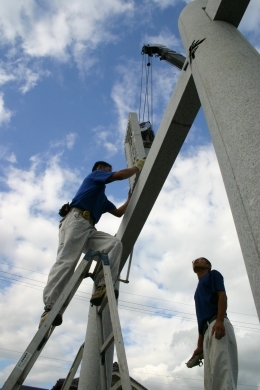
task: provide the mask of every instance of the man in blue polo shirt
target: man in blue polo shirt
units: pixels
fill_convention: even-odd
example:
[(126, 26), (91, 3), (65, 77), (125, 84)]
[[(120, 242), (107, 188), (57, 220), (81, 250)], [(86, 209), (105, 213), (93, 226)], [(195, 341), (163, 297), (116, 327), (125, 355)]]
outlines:
[(238, 364), (236, 340), (233, 327), (227, 317), (227, 298), (225, 290), (223, 277), (217, 270), (211, 270), (211, 264), (206, 258), (202, 257), (192, 261), (194, 271), (197, 275), (199, 280), (197, 288), (195, 292), (195, 303), (199, 334), (197, 347), (194, 352), (190, 360), (192, 360), (195, 356), (203, 354), (204, 360), (204, 385), (206, 390), (233, 390), (237, 389)]
[[(59, 243), (56, 261), (50, 271), (47, 283), (43, 295), (43, 300), (45, 305), (44, 312), (41, 317), (39, 327), (43, 323), (54, 304), (74, 272), (78, 261), (82, 253), (86, 253), (90, 249), (108, 254), (113, 282), (117, 280), (122, 250), (122, 244), (120, 240), (115, 237), (101, 231), (97, 231), (94, 226), (99, 220), (102, 214), (108, 212), (117, 217), (121, 217), (125, 213), (130, 197), (126, 201), (122, 206), (118, 208), (111, 202), (107, 198), (105, 194), (105, 185), (114, 181), (127, 179), (134, 175), (141, 170), (146, 160), (142, 159), (137, 161), (133, 167), (124, 169), (113, 173), (111, 165), (103, 161), (99, 161), (94, 164), (92, 171), (84, 180), (78, 191), (70, 204), (65, 207), (65, 217), (60, 221), (59, 238)], [(93, 305), (99, 305), (106, 291), (102, 270), (97, 276), (95, 280), (96, 290), (92, 296), (91, 301)], [(58, 314), (53, 322), (54, 327), (62, 324), (62, 315)]]

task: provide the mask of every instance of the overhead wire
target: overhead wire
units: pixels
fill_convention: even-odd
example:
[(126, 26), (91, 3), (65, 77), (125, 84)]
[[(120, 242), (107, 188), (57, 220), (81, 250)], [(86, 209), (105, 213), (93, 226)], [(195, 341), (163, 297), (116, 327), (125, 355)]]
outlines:
[[(202, 382), (204, 380), (202, 379), (192, 378), (176, 376), (174, 375), (166, 375), (148, 372), (144, 372), (135, 370), (129, 370), (129, 372), (144, 375), (161, 376), (161, 377), (177, 379), (185, 380), (198, 381)], [(42, 355), (38, 357), (51, 360), (64, 362), (68, 363), (72, 363), (74, 361), (70, 360), (67, 360), (50, 357)], [(0, 348), (0, 350), (5, 350), (5, 351), (17, 353), (21, 354), (24, 352), (19, 351), (11, 350), (3, 348)], [(240, 386), (259, 387), (255, 385), (244, 384), (238, 383), (239, 387)], [(36, 361), (36, 364), (42, 364), (40, 365), (50, 366), (43, 363)], [(56, 366), (54, 367), (63, 369), (66, 367)], [(14, 360), (14, 357), (6, 357), (12, 360)], [(5, 357), (7, 356), (0, 355), (0, 356)], [(186, 386), (184, 385), (184, 387), (188, 387)]]
[[(136, 294), (120, 290), (120, 294), (124, 293), (125, 294), (142, 297), (154, 300), (157, 300), (166, 302), (179, 304), (189, 306), (194, 307), (194, 305), (183, 302), (179, 302), (160, 298), (152, 297), (139, 294)], [(33, 270), (17, 266), (13, 264), (9, 263), (1, 262), (0, 260), (0, 264), (2, 264), (10, 266), (14, 268), (16, 268), (26, 270), (30, 272), (37, 273), (43, 275), (48, 276), (48, 274)], [(247, 316), (251, 316), (257, 318), (259, 316), (246, 313), (237, 312), (231, 311), (229, 309), (229, 313), (237, 314)], [(23, 277), (21, 278), (30, 279), (20, 275), (18, 275), (18, 277)], [(37, 281), (37, 282), (44, 283), (46, 282)], [(0, 271), (0, 272), (4, 272), (7, 273), (6, 271)], [(31, 280), (36, 281), (35, 279), (31, 279)], [(10, 273), (10, 274), (15, 275), (15, 274)]]
[[(180, 313), (185, 314), (192, 315), (196, 315), (192, 313), (188, 313), (176, 310), (169, 309), (163, 308), (159, 308), (156, 306), (146, 305), (138, 303), (126, 301), (120, 299), (120, 302), (128, 303), (140, 306), (143, 306), (152, 308), (156, 310), (170, 311), (176, 313)], [(42, 290), (42, 286), (37, 285), (29, 283), (15, 279), (2, 276), (0, 276), (0, 279), (4, 280), (6, 279), (16, 283), (17, 284), (32, 286), (32, 288), (36, 288), (38, 290)], [(19, 275), (5, 271), (0, 271), (0, 272), (15, 276), (21, 278), (33, 281), (35, 281), (38, 283), (46, 284), (44, 282)], [(145, 297), (147, 298), (160, 300), (168, 302), (175, 303), (183, 304), (185, 303), (180, 302), (176, 302), (172, 301), (159, 299), (151, 297), (144, 296), (121, 291), (119, 292), (131, 295)], [(242, 321), (232, 321), (243, 324), (259, 326), (259, 324), (250, 323)], [(91, 294), (78, 290), (78, 293), (90, 295)], [(76, 297), (78, 297), (78, 299), (85, 300), (84, 297), (78, 296), (76, 293)], [(249, 315), (247, 314), (239, 313), (235, 312), (231, 312), (236, 314)], [(26, 269), (26, 270), (37, 273), (38, 272), (32, 270)], [(13, 266), (12, 264), (12, 266), (17, 268), (21, 268), (22, 267)], [(167, 317), (171, 314), (166, 314)], [(0, 262), (3, 264), (7, 264), (8, 263), (4, 263)], [(89, 286), (91, 286), (90, 283)], [(141, 310), (140, 308), (139, 311)]]
[[(124, 310), (131, 311), (139, 313), (143, 313), (159, 317), (179, 319), (179, 318), (185, 321), (189, 321), (196, 322), (195, 318), (186, 317), (175, 314), (171, 314), (176, 313), (187, 314), (193, 316), (196, 314), (183, 312), (176, 310), (161, 308), (156, 306), (146, 305), (138, 303), (126, 301), (119, 299), (119, 303), (118, 307)], [(43, 286), (37, 286), (30, 283), (15, 280), (15, 279), (0, 276), (0, 279), (12, 280), (14, 283), (23, 285), (29, 288), (34, 288), (39, 291), (43, 290)], [(77, 294), (79, 293), (91, 296), (91, 294), (78, 290), (74, 297), (76, 300), (87, 301), (90, 299)], [(234, 325), (235, 328), (242, 330), (257, 332), (260, 332), (260, 329), (253, 328), (239, 325), (241, 326)], [(233, 324), (237, 323), (256, 326), (259, 326), (259, 324), (238, 321), (232, 320)], [(122, 304), (122, 302), (134, 305), (146, 307), (153, 309), (154, 311), (150, 310), (137, 307), (129, 306)], [(171, 313), (166, 313), (170, 311)]]

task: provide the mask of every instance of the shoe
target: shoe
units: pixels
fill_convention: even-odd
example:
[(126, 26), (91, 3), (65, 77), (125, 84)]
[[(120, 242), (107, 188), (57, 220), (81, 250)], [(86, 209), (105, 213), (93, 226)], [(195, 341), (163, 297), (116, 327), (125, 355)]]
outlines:
[(190, 368), (194, 367), (198, 365), (200, 368), (203, 364), (202, 360), (203, 358), (203, 354), (198, 354), (200, 355), (196, 355), (186, 363), (184, 364), (186, 364), (188, 368)]
[[(61, 325), (63, 320), (62, 318), (62, 314), (58, 313), (54, 320), (52, 324), (53, 326), (57, 326)], [(40, 328), (43, 322), (44, 322), (50, 311), (51, 310), (45, 310), (41, 316), (40, 320), (39, 327)]]
[[(106, 286), (104, 285), (100, 285), (102, 286), (98, 286), (96, 290), (93, 294), (91, 298), (90, 302), (92, 306), (100, 306), (103, 299), (106, 293)], [(116, 289), (114, 289), (115, 294), (115, 298), (118, 299), (119, 293), (120, 292)]]
[(90, 300), (91, 305), (93, 306), (100, 306), (101, 303), (103, 298), (106, 293), (106, 287), (105, 285), (101, 285), (100, 287), (99, 285), (93, 294)]

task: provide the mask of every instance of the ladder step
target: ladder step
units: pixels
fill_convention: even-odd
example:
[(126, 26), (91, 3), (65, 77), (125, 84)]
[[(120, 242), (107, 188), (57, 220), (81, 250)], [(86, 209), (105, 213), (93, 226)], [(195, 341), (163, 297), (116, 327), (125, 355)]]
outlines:
[(100, 354), (101, 354), (107, 350), (114, 340), (114, 335), (112, 331), (111, 333), (108, 337), (107, 339), (101, 347), (100, 350)]
[(106, 306), (108, 302), (107, 294), (105, 294), (105, 295), (101, 303), (101, 304), (97, 309), (97, 314), (100, 315), (101, 315), (101, 314)]
[(119, 381), (118, 381), (109, 389), (112, 390), (116, 390), (120, 388), (122, 389), (122, 383), (120, 378)]

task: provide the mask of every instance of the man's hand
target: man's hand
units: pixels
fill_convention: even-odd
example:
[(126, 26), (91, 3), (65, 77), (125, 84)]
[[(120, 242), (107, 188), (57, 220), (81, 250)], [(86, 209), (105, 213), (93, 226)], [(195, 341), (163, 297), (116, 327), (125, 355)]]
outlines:
[(197, 347), (193, 353), (192, 357), (188, 360), (194, 359), (193, 358), (197, 355), (199, 355), (203, 353), (203, 347)]
[(137, 160), (134, 165), (134, 167), (135, 167), (140, 171), (141, 171), (143, 167), (145, 162), (145, 158), (144, 158)]
[(219, 320), (216, 320), (216, 321), (212, 328), (212, 334), (213, 336), (215, 332), (215, 338), (219, 340), (223, 337), (225, 336), (225, 331), (224, 322)]
[(129, 189), (128, 193), (128, 197), (126, 201), (123, 205), (116, 209), (108, 211), (111, 214), (117, 217), (121, 217), (125, 212), (131, 197), (132, 193), (131, 194), (131, 189)]

